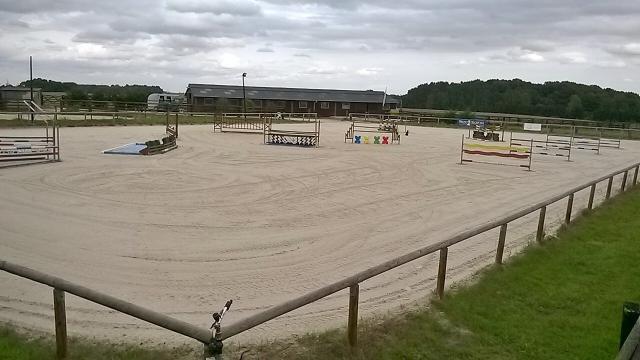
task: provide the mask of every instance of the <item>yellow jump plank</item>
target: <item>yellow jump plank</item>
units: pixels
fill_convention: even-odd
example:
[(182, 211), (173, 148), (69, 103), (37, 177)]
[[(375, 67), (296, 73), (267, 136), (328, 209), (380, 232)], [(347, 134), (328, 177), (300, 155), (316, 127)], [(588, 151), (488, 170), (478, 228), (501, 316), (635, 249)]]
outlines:
[(529, 152), (530, 149), (528, 147), (512, 146), (489, 145), (484, 144), (466, 143), (464, 145), (465, 148), (475, 148), (491, 150), (501, 150), (517, 152)]

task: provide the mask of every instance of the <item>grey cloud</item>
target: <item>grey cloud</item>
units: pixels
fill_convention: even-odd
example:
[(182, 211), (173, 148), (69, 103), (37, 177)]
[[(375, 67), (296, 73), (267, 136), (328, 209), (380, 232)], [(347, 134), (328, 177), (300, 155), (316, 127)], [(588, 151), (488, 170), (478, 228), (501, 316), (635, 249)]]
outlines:
[(172, 55), (184, 56), (193, 55), (218, 49), (238, 47), (244, 46), (242, 42), (237, 40), (220, 38), (206, 38), (184, 35), (178, 35), (174, 34), (161, 36), (159, 41), (154, 45), (165, 52), (170, 51), (174, 54)]
[(611, 53), (616, 55), (620, 55), (624, 57), (640, 57), (640, 42), (636, 42), (632, 43), (629, 43), (611, 47), (606, 50)]
[(167, 8), (176, 12), (191, 13), (210, 13), (218, 15), (227, 14), (227, 15), (246, 16), (253, 16), (261, 14), (261, 8), (256, 2), (247, 0), (236, 0), (234, 1), (228, 0), (206, 1), (198, 0), (172, 0), (167, 4)]
[[(150, 62), (161, 60), (183, 66), (187, 62), (198, 64), (225, 52), (238, 56), (238, 52), (278, 52), (264, 57), (267, 63), (252, 66), (264, 66), (263, 71), (273, 79), (282, 76), (267, 68), (281, 66), (287, 74), (297, 71), (308, 76), (341, 73), (344, 57), (361, 58), (346, 67), (352, 69), (386, 68), (385, 75), (392, 69), (391, 65), (375, 63), (381, 57), (398, 53), (399, 60), (450, 56), (445, 63), (453, 64), (460, 59), (485, 59), (487, 63), (520, 64), (543, 61), (566, 67), (576, 64), (606, 68), (630, 68), (640, 62), (637, 48), (630, 44), (637, 43), (640, 32), (640, 0), (601, 1), (563, 0), (446, 0), (411, 0), (396, 2), (385, 0), (202, 0), (132, 1), (118, 0), (95, 2), (76, 0), (42, 1), (0, 1), (0, 29), (5, 45), (14, 50), (10, 56), (19, 57), (40, 51), (42, 55), (63, 58), (69, 62), (79, 47), (91, 48), (91, 44), (100, 45), (104, 51), (96, 55), (100, 61), (83, 63), (79, 69), (118, 69), (127, 58)], [(327, 60), (325, 67), (309, 67), (309, 53), (316, 60)], [(42, 37), (53, 39), (55, 44), (43, 43)], [(159, 71), (158, 67), (149, 65), (151, 71)], [(206, 63), (212, 69), (216, 63)]]
[(113, 14), (130, 13), (152, 8), (157, 6), (157, 2), (152, 0), (140, 0), (133, 2), (123, 0), (101, 1), (67, 0), (46, 1), (38, 0), (21, 0), (17, 1), (4, 1), (0, 2), (0, 12), (20, 14), (42, 14), (51, 13), (55, 14), (65, 12), (97, 13), (106, 14)]
[(134, 42), (139, 39), (149, 39), (151, 35), (129, 31), (114, 31), (113, 29), (106, 27), (78, 32), (72, 39), (72, 41), (86, 43), (105, 44), (112, 43), (129, 44)]
[(8, 19), (2, 20), (3, 24), (11, 27), (25, 28), (29, 28), (31, 26), (26, 22), (21, 20), (8, 18), (10, 19)]

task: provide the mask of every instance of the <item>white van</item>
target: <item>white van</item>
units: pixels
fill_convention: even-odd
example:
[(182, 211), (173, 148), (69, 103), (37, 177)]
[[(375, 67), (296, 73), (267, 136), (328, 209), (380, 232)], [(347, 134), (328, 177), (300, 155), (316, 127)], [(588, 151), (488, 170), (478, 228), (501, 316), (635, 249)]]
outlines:
[(172, 93), (153, 93), (148, 96), (147, 102), (148, 110), (161, 110), (163, 111), (169, 108), (177, 108), (182, 102), (184, 98), (184, 94)]

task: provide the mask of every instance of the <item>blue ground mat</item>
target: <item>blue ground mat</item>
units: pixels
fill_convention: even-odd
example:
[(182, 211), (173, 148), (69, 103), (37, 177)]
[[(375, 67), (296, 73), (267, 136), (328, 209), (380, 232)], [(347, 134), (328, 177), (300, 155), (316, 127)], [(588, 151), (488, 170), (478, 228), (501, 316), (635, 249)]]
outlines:
[(129, 155), (141, 155), (141, 151), (147, 147), (145, 143), (132, 143), (124, 145), (118, 147), (102, 151), (104, 154), (108, 154)]

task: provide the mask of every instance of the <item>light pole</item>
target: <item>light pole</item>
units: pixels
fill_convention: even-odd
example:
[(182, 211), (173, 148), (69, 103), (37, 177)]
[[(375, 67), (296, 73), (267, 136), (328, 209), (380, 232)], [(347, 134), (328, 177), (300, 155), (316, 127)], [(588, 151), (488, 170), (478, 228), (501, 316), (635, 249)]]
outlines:
[(32, 125), (34, 123), (33, 104), (34, 100), (33, 87), (33, 80), (32, 61), (32, 56), (29, 57), (30, 75), (30, 100), (31, 116), (31, 121)]
[(246, 101), (245, 82), (245, 78), (247, 75), (247, 73), (245, 71), (242, 75), (242, 80), (243, 98), (243, 110), (244, 118), (246, 121)]

